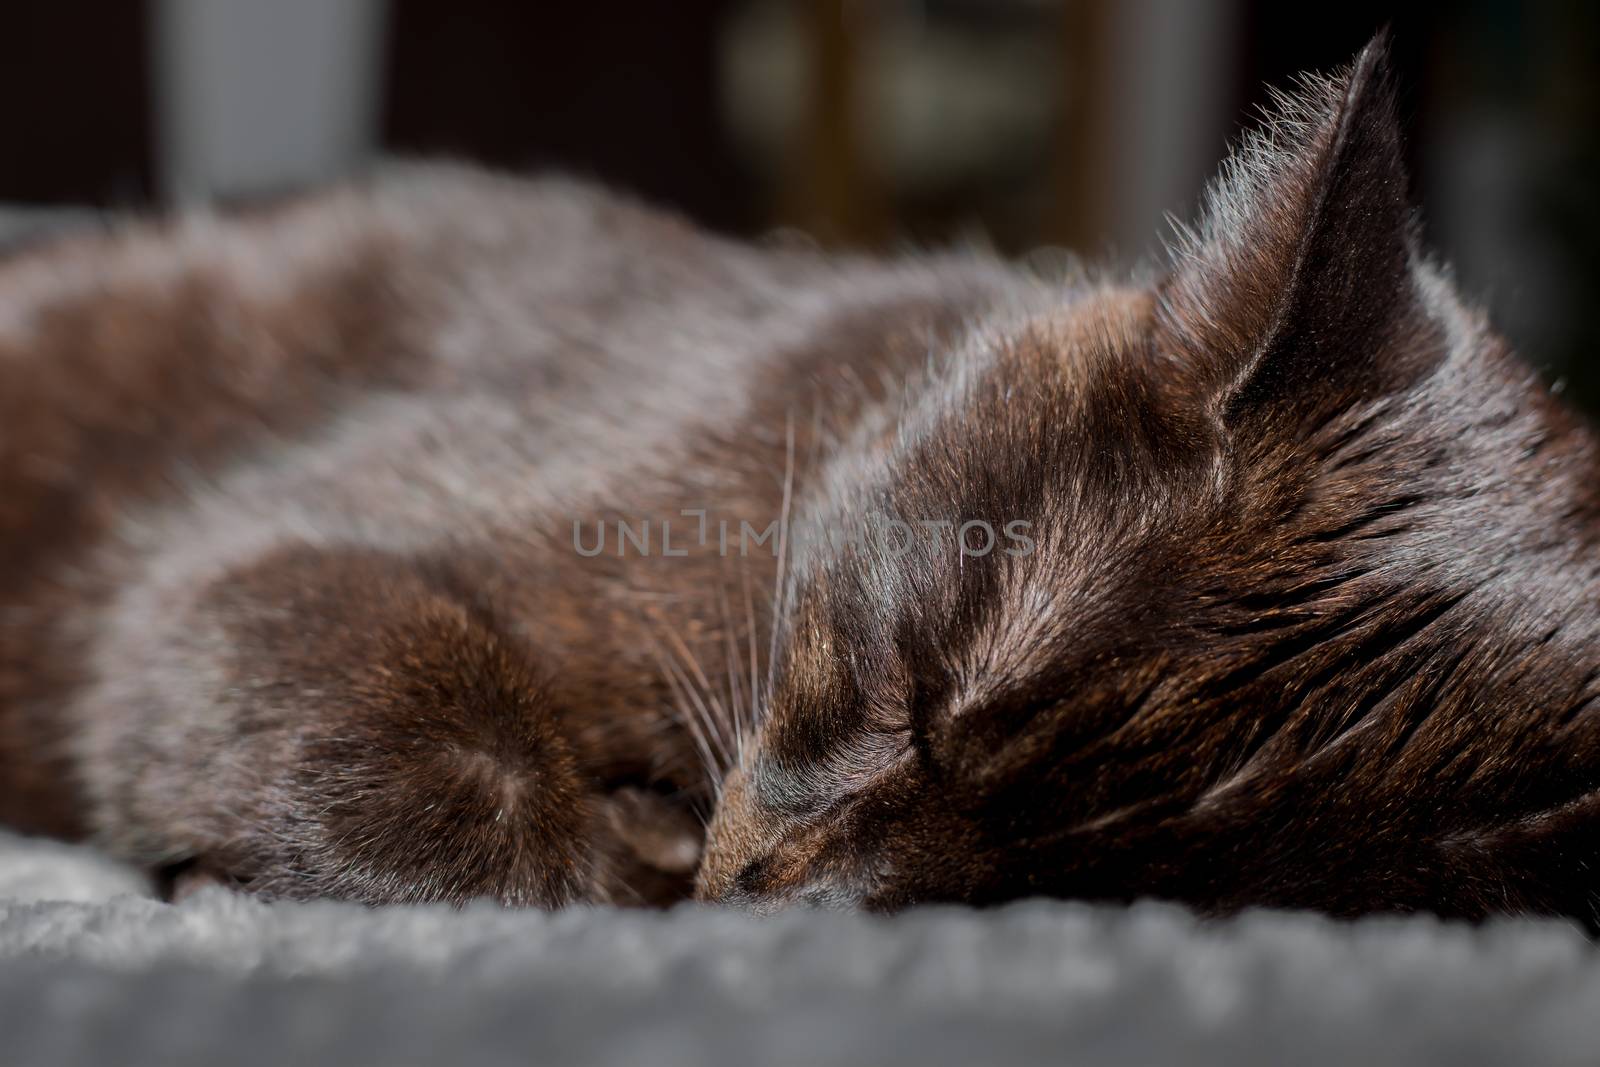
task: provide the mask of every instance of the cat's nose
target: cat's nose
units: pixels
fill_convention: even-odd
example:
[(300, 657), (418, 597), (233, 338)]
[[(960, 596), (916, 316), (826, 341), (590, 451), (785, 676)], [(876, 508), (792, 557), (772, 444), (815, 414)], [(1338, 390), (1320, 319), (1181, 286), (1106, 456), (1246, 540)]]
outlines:
[(860, 908), (867, 894), (850, 872), (857, 866), (841, 854), (836, 837), (827, 825), (805, 826), (776, 824), (776, 816), (759, 808), (743, 774), (736, 772), (726, 781), (723, 799), (709, 829), (693, 896), (700, 901), (766, 914), (796, 906), (836, 909)]
[(753, 891), (735, 886), (709, 901), (718, 905), (732, 907), (759, 915), (769, 915), (793, 908), (804, 908), (846, 911), (861, 909), (865, 898), (861, 892), (849, 886), (829, 881), (816, 881), (794, 886), (787, 886), (776, 892)]
[(774, 892), (771, 857), (767, 856), (746, 862), (724, 876), (713, 880), (702, 877), (696, 891), (696, 899), (703, 902), (765, 914), (787, 906), (781, 894)]
[(795, 907), (835, 910), (855, 910), (862, 907), (866, 896), (862, 887), (832, 871), (812, 870), (797, 871), (784, 869), (784, 865), (775, 857), (770, 856), (747, 863), (710, 902), (735, 907), (758, 914), (769, 914)]
[(819, 881), (804, 885), (795, 892), (793, 902), (801, 906), (831, 910), (858, 910), (864, 905), (865, 895), (858, 887), (832, 881)]

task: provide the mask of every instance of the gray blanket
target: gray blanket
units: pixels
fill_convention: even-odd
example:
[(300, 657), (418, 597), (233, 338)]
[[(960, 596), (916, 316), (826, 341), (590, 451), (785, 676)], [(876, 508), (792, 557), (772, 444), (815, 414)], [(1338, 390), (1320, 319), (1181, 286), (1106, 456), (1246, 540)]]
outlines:
[(1201, 922), (1177, 907), (1149, 904), (1119, 908), (1035, 901), (987, 912), (937, 907), (890, 918), (797, 911), (764, 920), (689, 906), (663, 915), (586, 909), (550, 914), (492, 909), (401, 908), (373, 911), (332, 904), (270, 906), (214, 890), (173, 906), (151, 899), (141, 877), (82, 849), (0, 835), (0, 1062), (7, 1064), (642, 1064), (1133, 1064), (1600, 1064), (1600, 951), (1571, 925), (1508, 920), (1479, 928), (1418, 918), (1339, 923), (1304, 915), (1259, 913), (1224, 922)]

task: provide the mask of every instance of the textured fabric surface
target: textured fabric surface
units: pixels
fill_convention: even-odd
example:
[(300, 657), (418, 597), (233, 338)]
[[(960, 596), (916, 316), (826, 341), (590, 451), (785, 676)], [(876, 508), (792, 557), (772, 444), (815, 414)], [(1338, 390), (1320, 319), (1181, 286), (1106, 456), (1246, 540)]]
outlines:
[(1260, 913), (1209, 924), (1169, 906), (1102, 907), (1038, 901), (987, 912), (932, 908), (890, 918), (797, 911), (765, 919), (692, 907), (661, 915), (580, 909), (557, 914), (479, 909), (407, 908), (373, 911), (333, 904), (271, 906), (213, 890), (172, 906), (150, 899), (139, 876), (82, 849), (0, 835), (0, 1061), (9, 1064), (683, 1064), (1193, 1064), (1592, 1064), (1600, 1061), (1600, 951), (1571, 925), (1505, 921), (1478, 928), (1420, 918), (1337, 923), (1311, 916)]

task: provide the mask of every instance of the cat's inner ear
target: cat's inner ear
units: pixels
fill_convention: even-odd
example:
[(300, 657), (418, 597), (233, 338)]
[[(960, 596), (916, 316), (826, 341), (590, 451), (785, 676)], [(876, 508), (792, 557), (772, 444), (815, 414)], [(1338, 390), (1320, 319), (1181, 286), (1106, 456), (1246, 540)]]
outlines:
[(1203, 218), (1175, 249), (1175, 266), (1160, 290), (1162, 341), (1200, 373), (1230, 428), (1272, 409), (1347, 404), (1413, 376), (1400, 340), (1420, 324), (1412, 268), (1416, 239), (1384, 37), (1380, 36), (1340, 75), (1308, 81), (1296, 95), (1281, 97), (1269, 121), (1242, 143), (1208, 193)]

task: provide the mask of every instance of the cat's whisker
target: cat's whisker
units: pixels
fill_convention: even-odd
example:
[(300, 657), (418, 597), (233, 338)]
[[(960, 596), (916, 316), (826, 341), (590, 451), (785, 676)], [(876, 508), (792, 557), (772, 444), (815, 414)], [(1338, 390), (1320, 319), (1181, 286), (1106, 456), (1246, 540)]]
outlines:
[(654, 636), (647, 630), (645, 635), (663, 676), (672, 692), (674, 706), (678, 716), (677, 720), (688, 732), (701, 760), (708, 785), (714, 788), (720, 779), (720, 768), (702, 726), (688, 698), (687, 683)]
[(785, 470), (779, 520), (777, 563), (773, 594), (773, 622), (769, 648), (767, 690), (771, 691), (777, 657), (777, 649), (780, 621), (783, 617), (785, 580), (787, 575), (788, 531), (792, 497), (796, 440), (792, 409), (786, 417), (786, 435)]
[(728, 768), (732, 757), (719, 721), (722, 717), (720, 703), (709, 692), (710, 686), (696, 659), (677, 633), (656, 618), (657, 628), (668, 643), (663, 649), (690, 707), (698, 716), (697, 721), (712, 757), (711, 765), (719, 776)]
[(733, 621), (727, 595), (726, 583), (718, 581), (717, 597), (721, 628), (724, 637), (726, 666), (731, 723), (734, 742), (735, 766), (742, 765), (745, 745), (745, 705), (740, 674), (740, 655), (737, 640), (733, 632)]
[(723, 767), (733, 766), (734, 755), (727, 724), (728, 715), (694, 653), (676, 631), (663, 626), (663, 632), (667, 639), (676, 650), (680, 664), (690, 672), (697, 687), (694, 694), (696, 702), (700, 706), (710, 733), (723, 759)]
[(749, 705), (749, 723), (750, 731), (753, 735), (758, 725), (757, 717), (763, 697), (760, 689), (759, 676), (758, 626), (753, 604), (753, 593), (747, 567), (741, 566), (740, 573), (741, 583), (746, 615), (746, 628), (748, 649), (750, 698)]

